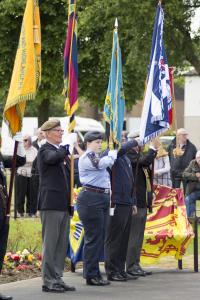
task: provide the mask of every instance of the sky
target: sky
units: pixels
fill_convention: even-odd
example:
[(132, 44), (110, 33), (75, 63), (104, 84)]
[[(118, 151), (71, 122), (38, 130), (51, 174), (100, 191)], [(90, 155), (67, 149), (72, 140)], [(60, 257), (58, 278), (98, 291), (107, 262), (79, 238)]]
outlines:
[(200, 8), (197, 8), (196, 11), (194, 18), (193, 16), (192, 24), (191, 29), (192, 27), (192, 31), (197, 31), (200, 26)]

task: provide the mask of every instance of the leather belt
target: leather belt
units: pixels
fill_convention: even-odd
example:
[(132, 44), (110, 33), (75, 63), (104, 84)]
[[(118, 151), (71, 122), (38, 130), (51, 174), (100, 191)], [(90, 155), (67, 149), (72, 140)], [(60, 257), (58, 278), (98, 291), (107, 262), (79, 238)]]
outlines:
[(98, 188), (94, 187), (93, 189), (93, 187), (83, 186), (83, 190), (89, 191), (93, 192), (98, 193), (110, 194), (110, 189)]

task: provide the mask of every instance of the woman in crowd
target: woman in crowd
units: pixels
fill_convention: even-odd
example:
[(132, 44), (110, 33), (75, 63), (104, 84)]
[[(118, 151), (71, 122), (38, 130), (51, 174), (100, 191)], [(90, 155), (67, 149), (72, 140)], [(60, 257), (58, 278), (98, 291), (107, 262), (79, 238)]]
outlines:
[(156, 157), (154, 163), (154, 184), (157, 184), (169, 186), (171, 187), (172, 185), (170, 174), (170, 165), (168, 153), (163, 147), (162, 143), (160, 141), (160, 146)]
[(31, 187), (32, 189), (30, 177), (31, 179), (31, 170), (33, 162), (37, 156), (37, 152), (36, 148), (32, 146), (32, 143), (31, 136), (27, 135), (23, 137), (23, 144), (25, 149), (26, 157), (26, 164), (21, 167), (18, 168), (15, 180), (15, 199), (17, 206), (17, 210), (20, 216), (23, 217), (25, 212), (24, 206), (25, 204), (25, 198), (26, 200), (26, 214), (30, 217), (34, 216), (36, 213), (36, 207), (35, 202), (38, 200), (36, 199), (32, 196), (36, 194), (31, 190)]

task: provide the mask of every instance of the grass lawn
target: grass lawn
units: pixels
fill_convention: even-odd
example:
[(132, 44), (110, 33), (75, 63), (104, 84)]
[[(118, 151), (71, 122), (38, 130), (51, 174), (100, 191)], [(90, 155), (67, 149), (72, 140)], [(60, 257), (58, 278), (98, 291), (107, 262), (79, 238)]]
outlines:
[(21, 251), (25, 249), (27, 249), (32, 252), (41, 252), (41, 225), (40, 218), (30, 218), (24, 219), (20, 218), (16, 220), (11, 219), (10, 224), (10, 229), (9, 234), (8, 245), (7, 250), (12, 252)]
[[(16, 220), (11, 219), (8, 246), (8, 251), (10, 251), (14, 252), (20, 250), (27, 249), (31, 251), (41, 252), (41, 225), (40, 218), (19, 218)], [(193, 253), (193, 241), (192, 241), (189, 246), (187, 250), (186, 255), (192, 255)], [(200, 248), (200, 224), (198, 228), (198, 232), (199, 240), (198, 239), (199, 246), (199, 250)]]

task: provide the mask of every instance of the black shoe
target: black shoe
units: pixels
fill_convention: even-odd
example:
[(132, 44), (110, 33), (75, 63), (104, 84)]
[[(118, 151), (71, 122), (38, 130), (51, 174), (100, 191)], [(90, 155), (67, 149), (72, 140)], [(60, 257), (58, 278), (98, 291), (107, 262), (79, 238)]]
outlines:
[(70, 286), (66, 284), (63, 282), (59, 284), (62, 288), (64, 288), (65, 291), (76, 291), (76, 288), (72, 286)]
[(146, 274), (147, 276), (152, 275), (152, 271), (143, 270)]
[(0, 293), (0, 300), (11, 300), (14, 298), (10, 296), (6, 296)]
[(107, 286), (105, 285), (110, 285), (110, 281), (106, 280), (101, 277), (100, 279), (99, 277), (99, 281), (103, 284), (101, 285)]
[(55, 285), (51, 288), (48, 287), (44, 285), (42, 287), (42, 291), (45, 292), (60, 293), (64, 293), (65, 291), (65, 290), (62, 286), (58, 285)]
[(142, 268), (139, 264), (138, 266), (136, 267), (140, 270), (146, 274), (144, 275), (152, 275), (152, 271), (147, 271), (143, 269)]
[(127, 272), (123, 271), (124, 272), (120, 272), (121, 277), (122, 276), (127, 280), (135, 280), (139, 278), (139, 276), (133, 275)]
[(94, 278), (90, 278), (86, 279), (86, 283), (87, 285), (96, 286), (103, 286), (108, 285), (104, 283), (103, 279), (95, 277)]
[(123, 282), (128, 280), (122, 276), (122, 275), (118, 273), (116, 274), (108, 274), (107, 277), (109, 281), (114, 281)]
[(146, 276), (146, 272), (143, 270), (137, 269), (135, 269), (131, 271), (128, 271), (128, 275), (129, 274), (134, 277), (134, 276), (139, 277), (139, 276), (144, 277)]

